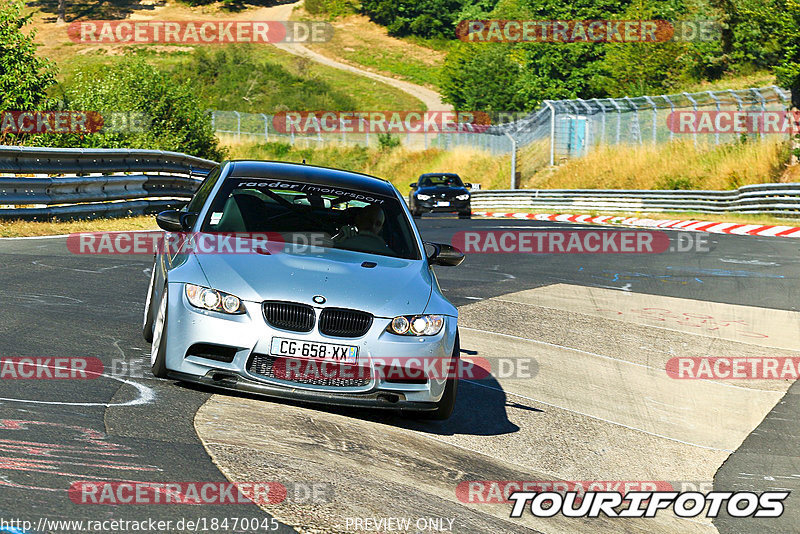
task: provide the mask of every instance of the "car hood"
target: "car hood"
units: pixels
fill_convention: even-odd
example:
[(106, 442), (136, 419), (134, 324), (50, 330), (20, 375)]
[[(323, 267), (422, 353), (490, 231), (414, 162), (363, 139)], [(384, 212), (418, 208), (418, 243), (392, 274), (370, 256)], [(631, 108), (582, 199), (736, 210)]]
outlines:
[(449, 196), (455, 196), (470, 192), (466, 188), (462, 187), (433, 186), (429, 187), (424, 187), (416, 189), (416, 193), (420, 193), (430, 195), (439, 195), (443, 193)]
[[(220, 254), (198, 255), (197, 258), (210, 284), (216, 289), (233, 294), (246, 301), (283, 300), (318, 306), (312, 299), (317, 294), (326, 298), (324, 306), (364, 310), (378, 317), (393, 317), (397, 315), (423, 313), (432, 292), (432, 281), (428, 266), (421, 260), (408, 260), (325, 248), (323, 252), (305, 253), (282, 252), (269, 255), (255, 253), (247, 254)], [(361, 266), (364, 261), (377, 264), (370, 268)]]

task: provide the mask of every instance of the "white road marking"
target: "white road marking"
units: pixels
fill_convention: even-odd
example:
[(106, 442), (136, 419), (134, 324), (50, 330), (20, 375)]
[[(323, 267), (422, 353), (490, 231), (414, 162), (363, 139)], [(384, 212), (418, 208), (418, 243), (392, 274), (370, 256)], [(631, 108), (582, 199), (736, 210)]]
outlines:
[[(122, 403), (73, 402), (65, 401), (46, 401), (0, 397), (0, 401), (14, 402), (45, 405), (84, 406), (87, 407), (118, 407), (142, 405), (152, 403), (155, 399), (155, 392), (149, 387), (127, 379), (103, 373), (97, 373), (93, 371), (85, 370), (83, 372), (112, 379), (132, 386), (138, 390), (138, 397), (130, 401)], [(33, 363), (33, 366), (65, 370), (69, 371), (71, 369), (58, 366)]]

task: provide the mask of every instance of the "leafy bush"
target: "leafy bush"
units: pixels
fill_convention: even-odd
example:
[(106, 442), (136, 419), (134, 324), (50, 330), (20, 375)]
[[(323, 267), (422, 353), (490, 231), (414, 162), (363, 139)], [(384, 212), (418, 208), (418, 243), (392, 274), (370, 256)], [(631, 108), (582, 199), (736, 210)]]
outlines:
[(379, 133), (378, 136), (379, 145), (382, 150), (390, 150), (394, 148), (399, 147), (401, 144), (400, 138), (389, 133)]
[(483, 12), (490, 11), (498, 1), (496, 0), (361, 0), (361, 12), (369, 16), (372, 21), (388, 27), (389, 34), (399, 36), (414, 35), (427, 38), (446, 37), (454, 37), (454, 28), (460, 19), (460, 15), (464, 10), (473, 9), (469, 12)]
[(99, 112), (107, 122), (114, 117), (125, 116), (147, 117), (146, 121), (133, 125), (117, 123), (124, 128), (105, 128), (99, 133), (82, 135), (76, 134), (42, 135), (36, 141), (45, 146), (158, 149), (177, 151), (216, 160), (225, 158), (225, 151), (220, 147), (212, 129), (210, 118), (205, 112), (195, 94), (195, 89), (189, 84), (176, 84), (171, 77), (138, 58), (127, 58), (109, 67), (97, 67), (78, 71), (68, 86), (63, 88), (63, 106), (68, 109)]
[[(51, 62), (36, 56), (35, 32), (24, 33), (21, 29), (30, 22), (31, 15), (23, 15), (23, 3), (17, 0), (0, 2), (0, 111), (28, 111), (45, 109), (50, 103), (47, 98), (47, 89), (55, 83), (55, 67)], [(23, 142), (19, 137), (0, 135), (0, 142)]]

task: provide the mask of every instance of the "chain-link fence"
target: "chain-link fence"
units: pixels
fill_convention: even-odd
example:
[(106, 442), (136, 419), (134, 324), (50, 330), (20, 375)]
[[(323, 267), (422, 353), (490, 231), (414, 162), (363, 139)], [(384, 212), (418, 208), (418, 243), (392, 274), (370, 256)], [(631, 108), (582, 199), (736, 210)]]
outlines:
[[(366, 123), (363, 128), (341, 127), (335, 132), (326, 131), (321, 125), (301, 128), (301, 133), (292, 128), (286, 129), (277, 128), (274, 115), (248, 113), (233, 111), (210, 111), (212, 124), (217, 135), (229, 141), (240, 142), (281, 142), (303, 147), (318, 147), (334, 145), (358, 145), (368, 147), (379, 147), (381, 142), (380, 134), (373, 131)], [(507, 154), (512, 150), (512, 140), (507, 136), (502, 134), (477, 132), (470, 124), (462, 124), (454, 131), (443, 133), (432, 133), (427, 131), (392, 134), (392, 137), (402, 145), (414, 149), (438, 148), (448, 150), (458, 147), (469, 147), (489, 152), (496, 155)]]
[[(445, 150), (465, 147), (483, 150), (495, 155), (512, 154), (515, 169), (525, 171), (556, 164), (566, 159), (583, 156), (599, 146), (657, 144), (680, 138), (691, 138), (695, 144), (726, 144), (745, 135), (750, 137), (783, 135), (788, 137), (788, 132), (763, 133), (758, 131), (745, 133), (716, 131), (711, 133), (687, 132), (682, 130), (674, 112), (726, 112), (733, 111), (756, 112), (785, 111), (789, 107), (790, 93), (776, 86), (770, 87), (651, 96), (582, 100), (546, 100), (539, 109), (516, 121), (484, 128), (476, 128), (469, 124), (459, 125), (458, 131), (438, 134), (427, 132), (394, 134), (395, 141), (411, 149), (425, 149), (435, 147)], [(321, 128), (304, 128), (302, 133), (284, 133), (275, 128), (273, 115), (243, 113), (232, 111), (211, 111), (212, 121), (217, 134), (240, 141), (284, 142), (307, 147), (342, 145), (381, 146), (380, 135), (367, 127), (355, 132), (340, 127), (335, 133)]]
[[(768, 136), (789, 136), (789, 131), (778, 126), (771, 128), (744, 124), (749, 117), (739, 117), (741, 124), (735, 126), (731, 121), (739, 120), (730, 112), (739, 111), (751, 113), (750, 119), (763, 119), (764, 112), (787, 111), (790, 101), (790, 93), (776, 86), (759, 88), (637, 97), (633, 98), (544, 101), (542, 108), (522, 120), (497, 126), (498, 132), (509, 132), (518, 139), (521, 148), (547, 139), (548, 162), (551, 166), (565, 159), (582, 156), (598, 146), (625, 144), (631, 145), (658, 144), (681, 138), (689, 138), (696, 144), (720, 144), (732, 142), (744, 135), (749, 137)], [(716, 114), (724, 114), (723, 120), (717, 121)]]

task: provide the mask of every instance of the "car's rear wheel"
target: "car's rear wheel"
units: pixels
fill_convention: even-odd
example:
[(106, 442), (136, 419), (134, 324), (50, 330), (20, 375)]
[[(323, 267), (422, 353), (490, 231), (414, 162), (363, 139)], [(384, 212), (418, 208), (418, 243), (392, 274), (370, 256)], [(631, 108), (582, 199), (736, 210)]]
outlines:
[(155, 318), (153, 328), (151, 351), (151, 370), (153, 375), (158, 378), (167, 378), (167, 370), (165, 362), (166, 358), (166, 350), (167, 342), (166, 337), (167, 329), (168, 289), (166, 285), (160, 299), (158, 311)]
[(454, 370), (454, 376), (448, 377), (443, 395), (441, 399), (437, 404), (437, 408), (432, 411), (418, 412), (415, 417), (424, 420), (445, 420), (450, 417), (454, 409), (457, 395), (459, 366), (460, 344), (459, 337), (457, 333), (452, 358), (453, 364), (451, 368)]
[(142, 333), (145, 341), (152, 343), (153, 339), (153, 325), (154, 319), (153, 315), (152, 304), (155, 288), (155, 266), (154, 264), (147, 295), (143, 319)]

